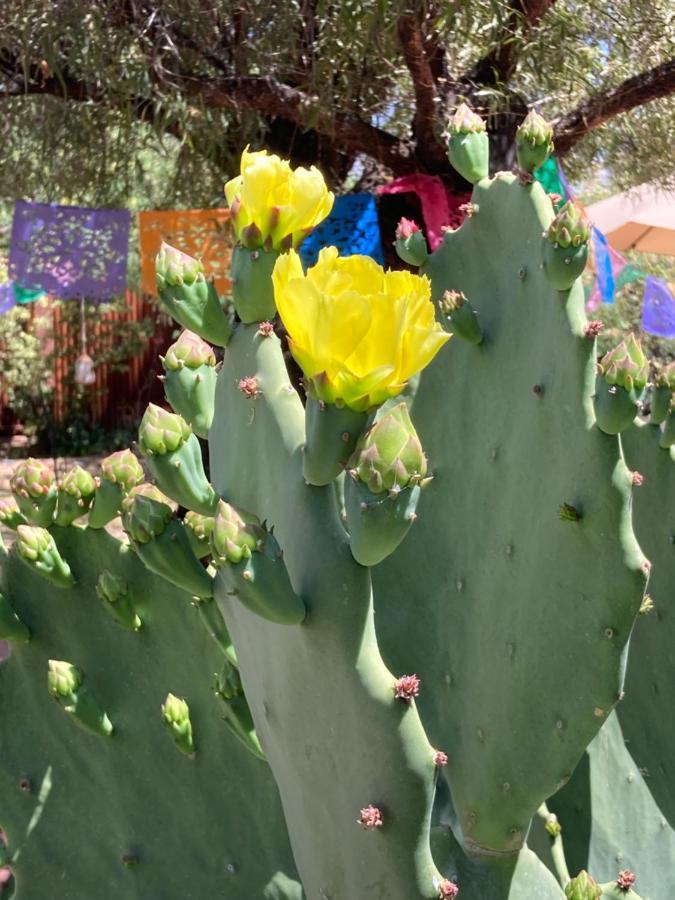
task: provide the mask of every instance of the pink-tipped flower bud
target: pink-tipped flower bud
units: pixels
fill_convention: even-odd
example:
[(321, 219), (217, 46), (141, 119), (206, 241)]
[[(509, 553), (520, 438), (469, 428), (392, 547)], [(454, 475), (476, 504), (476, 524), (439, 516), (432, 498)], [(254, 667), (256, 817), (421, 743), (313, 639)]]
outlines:
[(616, 880), (616, 884), (619, 889), (626, 892), (632, 888), (636, 881), (636, 875), (631, 871), (627, 869), (620, 872)]
[(439, 895), (438, 893), (439, 900), (453, 900), (459, 895), (459, 888), (456, 883), (446, 879), (444, 879), (439, 885)]

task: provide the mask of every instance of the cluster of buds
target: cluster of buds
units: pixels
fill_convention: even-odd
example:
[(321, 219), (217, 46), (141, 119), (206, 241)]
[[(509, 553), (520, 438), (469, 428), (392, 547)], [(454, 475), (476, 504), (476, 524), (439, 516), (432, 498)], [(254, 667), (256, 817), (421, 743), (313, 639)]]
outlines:
[(587, 221), (573, 201), (569, 201), (560, 210), (551, 223), (546, 233), (547, 240), (556, 247), (567, 249), (571, 247), (578, 248), (588, 243), (590, 236), (590, 229)]
[(210, 537), (213, 556), (215, 565), (222, 565), (228, 562), (236, 565), (243, 559), (250, 557), (252, 553), (261, 551), (265, 542), (266, 532), (264, 528), (254, 516), (241, 513), (222, 499), (217, 506), (214, 523)]
[(349, 474), (360, 481), (374, 494), (388, 493), (395, 495), (407, 487), (423, 483), (427, 475), (427, 460), (420, 441), (410, 417), (407, 405), (402, 402), (389, 411), (380, 419), (360, 438), (349, 464)]
[(649, 364), (640, 344), (632, 333), (627, 339), (623, 341), (615, 348), (607, 352), (598, 365), (598, 371), (609, 385), (617, 385), (630, 392), (634, 390), (639, 392), (646, 386), (649, 376)]

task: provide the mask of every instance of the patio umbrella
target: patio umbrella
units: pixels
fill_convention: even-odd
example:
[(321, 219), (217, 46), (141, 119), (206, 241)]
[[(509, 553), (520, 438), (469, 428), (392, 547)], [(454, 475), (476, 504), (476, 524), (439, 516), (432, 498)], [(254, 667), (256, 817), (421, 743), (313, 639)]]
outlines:
[(668, 192), (652, 184), (644, 184), (638, 187), (598, 202), (587, 207), (586, 211), (591, 221), (605, 236), (610, 246), (619, 251), (633, 249), (643, 252), (675, 256), (675, 192)]

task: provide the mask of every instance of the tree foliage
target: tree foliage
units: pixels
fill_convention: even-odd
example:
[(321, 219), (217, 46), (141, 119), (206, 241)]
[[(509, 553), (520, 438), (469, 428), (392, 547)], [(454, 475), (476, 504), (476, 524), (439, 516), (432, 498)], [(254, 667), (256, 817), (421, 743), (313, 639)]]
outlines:
[(20, 195), (63, 200), (162, 206), (220, 202), (223, 176), (233, 173), (242, 145), (263, 143), (301, 162), (318, 162), (337, 187), (349, 173), (427, 171), (453, 178), (440, 141), (447, 113), (462, 97), (488, 115), (497, 165), (509, 165), (513, 131), (530, 105), (555, 122), (558, 145), (572, 174), (582, 173), (591, 161), (603, 164), (621, 186), (648, 179), (674, 179), (671, 147), (675, 123), (675, 11), (670, 0), (446, 0), (340, 0), (98, 0), (4, 0), (0, 13), (1, 183), (4, 198)]

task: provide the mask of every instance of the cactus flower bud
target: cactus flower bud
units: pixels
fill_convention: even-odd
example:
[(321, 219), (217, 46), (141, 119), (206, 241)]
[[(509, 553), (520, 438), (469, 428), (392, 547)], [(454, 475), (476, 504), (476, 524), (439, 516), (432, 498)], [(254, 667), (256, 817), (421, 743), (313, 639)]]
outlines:
[(531, 110), (519, 127), (516, 134), (516, 144), (518, 163), (521, 169), (526, 172), (532, 173), (544, 163), (553, 150), (553, 129), (550, 124), (533, 110)]
[(290, 582), (281, 551), (275, 538), (254, 515), (239, 510), (222, 500), (218, 504), (213, 530), (210, 538), (214, 565), (220, 569), (219, 578), (227, 596), (233, 596), (258, 615), (278, 624), (294, 625), (302, 622), (306, 614), (304, 602), (295, 593)]
[(583, 216), (573, 202), (569, 201), (560, 210), (552, 221), (545, 235), (543, 259), (545, 274), (554, 288), (559, 291), (569, 290), (585, 268), (588, 256), (588, 244), (590, 237), (590, 229)]
[(445, 291), (439, 303), (440, 311), (446, 315), (455, 334), (473, 344), (480, 344), (483, 337), (476, 311), (467, 303), (465, 295), (461, 292), (453, 291)]
[(144, 484), (133, 489), (123, 500), (122, 524), (136, 552), (147, 568), (198, 598), (212, 597), (212, 579), (196, 557), (183, 524), (175, 518), (171, 501), (152, 485)]
[(169, 412), (154, 404), (149, 404), (139, 427), (139, 443), (141, 450), (148, 461), (148, 465), (163, 492), (181, 505), (206, 515), (212, 515), (218, 501), (218, 496), (208, 481), (204, 469), (199, 441), (188, 424), (181, 416)]
[(397, 493), (407, 487), (422, 483), (427, 473), (427, 461), (420, 442), (410, 417), (407, 405), (401, 402), (382, 416), (360, 439), (349, 463), (350, 474), (361, 481), (374, 494), (389, 492)]
[(445, 879), (439, 883), (439, 895), (438, 893), (439, 900), (453, 900), (459, 895), (459, 888), (456, 883), (446, 879)]
[(57, 497), (54, 474), (51, 468), (47, 466), (39, 460), (32, 458), (28, 458), (16, 467), (10, 480), (10, 486), (20, 512), (31, 524), (43, 527), (49, 526), (52, 521)]
[(606, 353), (599, 364), (599, 372), (608, 384), (621, 386), (627, 391), (642, 391), (646, 385), (649, 375), (649, 364), (640, 344), (632, 333), (628, 338)]
[(345, 482), (345, 509), (352, 553), (357, 562), (365, 566), (375, 565), (391, 554), (404, 538), (416, 517), (416, 510), (421, 488), (427, 481), (427, 461), (404, 402), (385, 413), (360, 439), (349, 463), (350, 478)]
[(104, 479), (119, 486), (125, 493), (142, 482), (144, 477), (143, 470), (137, 458), (130, 449), (124, 449), (111, 454), (101, 461), (101, 474)]
[(69, 716), (82, 728), (93, 733), (109, 737), (113, 731), (113, 727), (108, 717), (84, 685), (84, 675), (81, 670), (67, 661), (49, 659), (48, 664), (48, 688), (50, 693)]
[(48, 685), (50, 693), (56, 697), (68, 697), (74, 694), (80, 686), (82, 682), (82, 672), (69, 662), (49, 659), (48, 664)]
[(583, 869), (579, 874), (568, 883), (565, 888), (565, 894), (566, 900), (598, 900), (602, 895), (602, 890), (594, 879)]
[(194, 756), (195, 750), (192, 727), (190, 719), (189, 706), (185, 700), (169, 693), (161, 707), (161, 712), (165, 723), (170, 730), (175, 743), (179, 750), (189, 756)]
[(185, 328), (218, 345), (224, 346), (228, 343), (231, 333), (230, 324), (212, 283), (207, 282), (201, 262), (174, 248), (163, 242), (155, 261), (158, 294), (161, 301), (171, 316)]
[(20, 524), (27, 524), (27, 521), (20, 511), (17, 503), (15, 497), (8, 497), (0, 500), (0, 523), (11, 529), (15, 530)]
[(141, 484), (131, 490), (122, 502), (122, 523), (125, 531), (133, 542), (145, 544), (162, 534), (173, 515), (173, 510), (169, 500), (152, 484)]
[(144, 475), (143, 470), (136, 456), (128, 448), (115, 452), (101, 461), (101, 474), (89, 515), (88, 523), (89, 527), (98, 529), (103, 527), (121, 512), (122, 500), (129, 491), (143, 481)]
[(165, 371), (176, 371), (186, 367), (193, 369), (198, 369), (202, 366), (209, 366), (214, 367), (216, 363), (216, 358), (212, 347), (198, 335), (186, 329), (182, 331), (178, 338), (168, 349), (162, 361)]
[(631, 334), (628, 339), (606, 353), (598, 365), (598, 375), (596, 379), (596, 392), (594, 398), (594, 408), (598, 427), (607, 434), (617, 434), (629, 427), (632, 423), (637, 413), (639, 395), (646, 385), (649, 374), (649, 365), (639, 342)]
[(421, 266), (426, 260), (428, 256), (427, 243), (423, 233), (415, 222), (405, 218), (401, 218), (396, 229), (396, 238), (394, 246), (400, 259), (412, 266)]
[(204, 278), (204, 269), (201, 261), (196, 259), (163, 241), (155, 261), (156, 276), (168, 286), (185, 285), (193, 285), (200, 277)]
[(59, 486), (55, 523), (61, 526), (68, 526), (76, 519), (86, 514), (94, 499), (96, 485), (93, 476), (79, 465), (75, 465), (68, 472)]
[(266, 537), (266, 532), (256, 517), (245, 513), (241, 514), (235, 507), (222, 500), (218, 504), (210, 538), (212, 551), (215, 565), (222, 565), (226, 563), (239, 563), (242, 559), (250, 557), (252, 553), (260, 550)]
[(134, 608), (128, 584), (125, 579), (114, 574), (106, 569), (99, 576), (96, 587), (96, 593), (103, 602), (105, 607), (119, 624), (131, 630), (136, 631), (141, 627), (141, 621)]
[(619, 889), (626, 892), (632, 888), (636, 881), (636, 876), (631, 870), (625, 869), (620, 872), (616, 880), (616, 884)]
[(448, 123), (448, 156), (451, 163), (461, 176), (473, 184), (488, 176), (489, 172), (489, 144), (484, 121), (465, 104), (461, 103)]
[(214, 527), (215, 521), (214, 517), (204, 516), (193, 511), (188, 511), (183, 519), (183, 523), (186, 527), (186, 533), (190, 539), (193, 550), (198, 557), (202, 558), (209, 555), (211, 551), (210, 544), (210, 537)]
[(465, 103), (461, 103), (456, 109), (448, 124), (448, 133), (451, 135), (458, 135), (485, 132), (486, 128), (484, 120), (478, 115)]
[(53, 537), (45, 528), (23, 525), (17, 527), (17, 541), (15, 546), (20, 557), (32, 568), (52, 582), (56, 586), (66, 588), (72, 586), (75, 582), (68, 564), (62, 559)]
[(587, 222), (576, 205), (570, 200), (560, 210), (551, 223), (547, 231), (547, 238), (550, 243), (564, 249), (571, 247), (576, 248), (588, 243), (590, 236), (590, 230)]
[(170, 412), (150, 402), (141, 420), (139, 431), (139, 445), (144, 455), (149, 456), (156, 454), (162, 455), (178, 449), (183, 445), (192, 432), (190, 427), (181, 416)]

